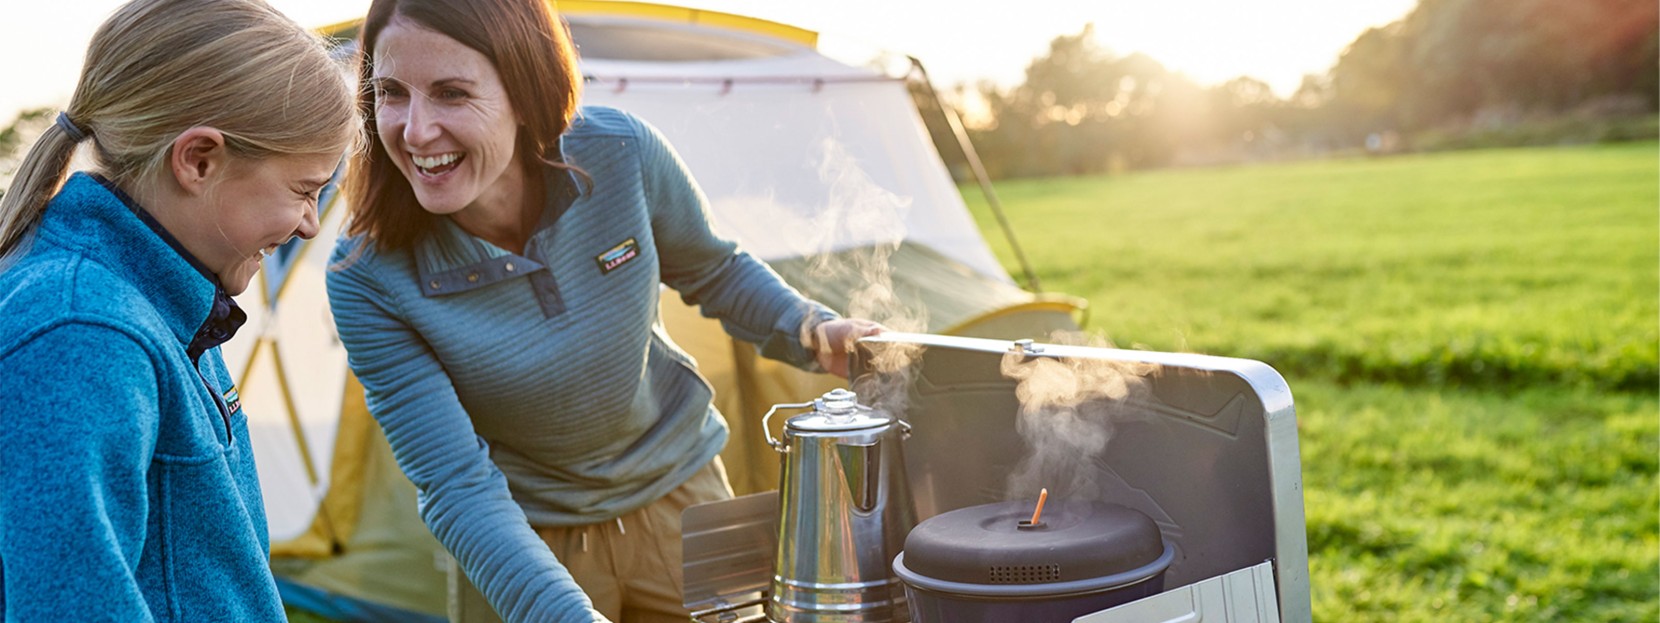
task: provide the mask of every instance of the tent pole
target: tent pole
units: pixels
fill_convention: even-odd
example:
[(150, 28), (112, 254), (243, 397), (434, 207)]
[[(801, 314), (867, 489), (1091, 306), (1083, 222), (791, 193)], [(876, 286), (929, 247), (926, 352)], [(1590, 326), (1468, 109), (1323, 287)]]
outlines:
[(913, 56), (907, 56), (914, 70), (920, 74), (922, 83), (941, 110), (979, 186), (999, 224), (1025, 276), (1028, 290), (1035, 293), (1042, 292), (1038, 279), (1024, 253), (1004, 212), (983, 165), (967, 135), (966, 130), (955, 110), (947, 104), (933, 86), (921, 61)]

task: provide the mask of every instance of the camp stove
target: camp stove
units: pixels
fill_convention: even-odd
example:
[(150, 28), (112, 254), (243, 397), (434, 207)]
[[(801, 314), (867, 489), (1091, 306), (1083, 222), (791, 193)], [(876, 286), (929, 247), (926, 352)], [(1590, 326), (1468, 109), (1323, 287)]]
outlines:
[[(861, 340), (851, 370), (862, 399), (875, 398), (862, 384), (871, 377), (870, 363), (889, 348), (921, 349), (900, 392), (907, 399), (901, 417), (912, 428), (904, 450), (905, 475), (918, 522), (950, 511), (1009, 501), (1008, 479), (1028, 452), (1016, 427), (1021, 409), (1016, 380), (1004, 375), (1005, 359), (1121, 363), (1143, 381), (1142, 389), (1114, 407), (1109, 441), (1102, 456), (1078, 460), (1092, 472), (1088, 488), (1075, 496), (1129, 508), (1150, 519), (1171, 552), (1159, 592), (1071, 619), (1079, 623), (1119, 623), (1174, 620), (1307, 622), (1311, 620), (1306, 539), (1295, 414), (1289, 387), (1276, 371), (1261, 362), (1220, 357), (889, 332)], [(695, 622), (756, 623), (767, 621), (763, 608), (771, 596), (779, 531), (779, 497), (776, 490), (692, 507), (684, 513), (685, 602)]]

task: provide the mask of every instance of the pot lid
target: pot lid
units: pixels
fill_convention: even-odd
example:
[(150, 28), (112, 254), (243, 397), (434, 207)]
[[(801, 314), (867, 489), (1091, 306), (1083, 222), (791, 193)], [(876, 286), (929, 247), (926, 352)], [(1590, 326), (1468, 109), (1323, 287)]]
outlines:
[(789, 418), (786, 422), (787, 429), (809, 432), (831, 432), (855, 430), (878, 427), (890, 424), (895, 419), (884, 413), (859, 404), (855, 393), (845, 389), (837, 388), (814, 400), (814, 411)]
[(1036, 500), (1004, 502), (957, 509), (925, 520), (909, 533), (904, 547), (904, 563), (910, 572), (933, 579), (972, 584), (1040, 584), (1070, 582), (1110, 576), (1145, 568), (1159, 560), (1166, 551), (1157, 524), (1143, 513), (1121, 505), (1086, 501), (1050, 503), (1036, 525), (1021, 526), (1032, 516)]

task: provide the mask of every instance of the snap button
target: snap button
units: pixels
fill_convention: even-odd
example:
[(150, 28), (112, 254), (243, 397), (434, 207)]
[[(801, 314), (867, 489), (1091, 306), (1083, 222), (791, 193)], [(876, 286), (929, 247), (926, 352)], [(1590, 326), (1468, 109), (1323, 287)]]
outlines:
[(472, 273), (468, 275), (467, 280), (470, 282), (477, 282), (479, 277), (478, 273)]
[(509, 272), (515, 271), (515, 267), (513, 263), (509, 262), (505, 264), (504, 269)]
[(440, 283), (436, 280), (434, 280), (429, 283), (430, 289), (436, 290), (440, 288)]

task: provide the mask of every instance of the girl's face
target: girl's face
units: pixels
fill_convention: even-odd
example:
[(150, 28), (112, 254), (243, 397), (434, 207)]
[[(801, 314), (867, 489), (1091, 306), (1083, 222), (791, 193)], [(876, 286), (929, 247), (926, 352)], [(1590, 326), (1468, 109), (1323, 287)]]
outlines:
[(188, 238), (180, 237), (201, 262), (216, 273), (227, 293), (237, 295), (246, 290), (264, 257), (294, 237), (311, 239), (319, 232), (317, 195), (330, 178), (340, 159), (340, 154), (280, 156), (255, 160), (236, 160), (230, 163), (226, 178), (215, 186), (209, 196), (208, 207), (189, 225)]
[(372, 76), (378, 136), (389, 158), (408, 180), (420, 205), (431, 214), (453, 215), (481, 205), (489, 206), (509, 201), (520, 170), (515, 146), (519, 123), (497, 71), (483, 54), (449, 37), (396, 16), (381, 32), (375, 46)]

